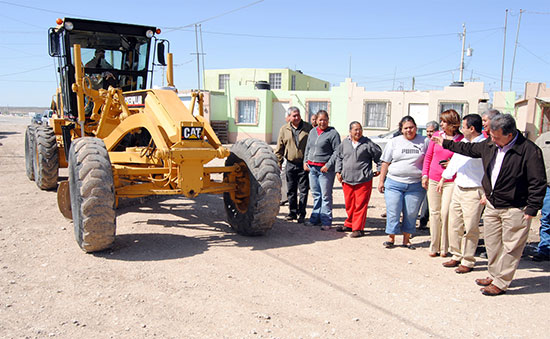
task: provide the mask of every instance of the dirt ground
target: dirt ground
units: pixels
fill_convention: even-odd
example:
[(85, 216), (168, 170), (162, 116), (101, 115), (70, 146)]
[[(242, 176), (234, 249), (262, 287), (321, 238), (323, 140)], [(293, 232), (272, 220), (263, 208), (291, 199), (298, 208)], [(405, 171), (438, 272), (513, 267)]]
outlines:
[[(285, 221), (288, 208), (283, 206), (273, 229), (264, 237), (245, 237), (233, 233), (227, 224), (221, 196), (205, 195), (195, 199), (179, 198), (155, 198), (118, 209), (116, 242), (112, 250), (96, 254), (85, 254), (74, 240), (72, 223), (62, 217), (57, 208), (55, 191), (41, 191), (24, 174), (24, 130), (29, 118), (0, 117), (0, 336), (6, 338), (40, 338), (47, 337), (80, 338), (312, 338), (418, 337), (548, 338), (550, 306), (550, 263), (536, 263), (524, 257), (507, 294), (496, 297), (482, 296), (473, 279), (487, 276), (485, 259), (479, 258), (473, 273), (459, 275), (440, 265), (445, 259), (428, 257), (429, 232), (421, 231), (412, 239), (417, 249), (383, 249), (385, 220), (380, 217), (385, 208), (382, 194), (373, 191), (365, 237), (354, 239), (333, 230), (325, 231)], [(334, 194), (336, 226), (345, 220), (342, 186), (336, 185)], [(538, 240), (538, 223), (538, 219), (532, 224), (531, 245)]]

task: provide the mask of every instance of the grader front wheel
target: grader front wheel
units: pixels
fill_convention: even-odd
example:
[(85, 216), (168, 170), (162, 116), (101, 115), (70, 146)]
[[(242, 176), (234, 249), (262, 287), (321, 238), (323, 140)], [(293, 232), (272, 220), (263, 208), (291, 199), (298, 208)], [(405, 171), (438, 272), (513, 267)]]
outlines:
[(231, 154), (226, 161), (226, 166), (231, 166), (235, 164), (240, 164), (242, 173), (237, 175), (237, 191), (232, 193), (224, 193), (224, 203), (229, 223), (237, 233), (251, 236), (264, 234), (271, 229), (278, 213), (281, 190), (281, 184), (280, 173), (276, 158), (271, 148), (264, 142), (254, 139), (247, 139), (235, 143), (231, 149)]
[(97, 138), (87, 137), (74, 140), (69, 151), (69, 184), (71, 207), (76, 241), (85, 252), (91, 252), (103, 250), (110, 247), (114, 241), (116, 229), (115, 198), (113, 175), (108, 153), (102, 140)]

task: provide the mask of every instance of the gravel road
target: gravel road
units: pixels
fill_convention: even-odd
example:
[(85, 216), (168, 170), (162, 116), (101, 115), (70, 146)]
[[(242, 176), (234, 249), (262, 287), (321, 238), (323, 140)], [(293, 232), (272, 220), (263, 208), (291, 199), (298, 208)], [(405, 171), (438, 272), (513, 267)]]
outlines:
[[(62, 217), (57, 208), (55, 192), (41, 191), (25, 177), (24, 154), (24, 131), (29, 119), (0, 116), (0, 325), (1, 336), (5, 338), (146, 338), (364, 338), (368, 337), (455, 338), (549, 338), (550, 263), (536, 263), (524, 258), (508, 293), (497, 297), (483, 297), (473, 279), (487, 276), (485, 259), (479, 259), (472, 274), (459, 275), (441, 265), (445, 259), (428, 257), (429, 234), (423, 230), (413, 240), (417, 250), (383, 248), (385, 220), (380, 217), (385, 209), (382, 195), (373, 191), (365, 237), (354, 239), (333, 230), (325, 231), (284, 221), (288, 208), (283, 206), (273, 229), (264, 237), (244, 237), (233, 233), (226, 222), (221, 196), (205, 195), (192, 200), (184, 197), (149, 199), (126, 205), (117, 211), (117, 238), (113, 250), (95, 254), (84, 254), (74, 240), (72, 223)], [(341, 224), (345, 217), (342, 189), (335, 185), (335, 224)], [(538, 223), (533, 223), (530, 242), (538, 241)]]

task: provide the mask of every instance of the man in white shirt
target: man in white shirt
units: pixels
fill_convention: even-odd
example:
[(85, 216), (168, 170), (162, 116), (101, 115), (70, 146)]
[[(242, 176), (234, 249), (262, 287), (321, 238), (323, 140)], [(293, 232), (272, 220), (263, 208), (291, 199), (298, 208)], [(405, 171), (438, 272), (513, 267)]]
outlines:
[[(452, 158), (442, 175), (442, 179), (437, 187), (439, 193), (444, 181), (452, 178), (456, 173), (455, 186), (451, 202), (449, 216), (450, 223), (449, 228), (449, 237), (452, 260), (443, 263), (443, 267), (456, 267), (455, 272), (460, 274), (472, 271), (475, 263), (474, 257), (479, 238), (479, 222), (483, 207), (480, 202), (486, 198), (482, 185), (482, 179), (484, 175), (482, 159), (475, 159), (456, 153)], [(463, 143), (477, 143), (486, 139), (482, 133), (482, 118), (476, 114), (469, 114), (462, 119), (462, 132), (464, 136)]]

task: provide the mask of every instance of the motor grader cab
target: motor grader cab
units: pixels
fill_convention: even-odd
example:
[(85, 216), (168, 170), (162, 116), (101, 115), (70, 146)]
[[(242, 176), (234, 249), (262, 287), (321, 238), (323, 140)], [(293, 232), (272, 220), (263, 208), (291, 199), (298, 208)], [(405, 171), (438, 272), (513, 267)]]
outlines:
[[(175, 89), (152, 89), (153, 68), (166, 65), (168, 86), (173, 86), (173, 65), (168, 41), (156, 38), (161, 31), (154, 27), (68, 18), (57, 20), (57, 26), (48, 29), (49, 54), (56, 59), (58, 87), (54, 100), (55, 113), (48, 126), (31, 125), (27, 129), (25, 139), (26, 172), (29, 179), (34, 180), (40, 189), (48, 190), (57, 189), (58, 204), (62, 214), (74, 222), (75, 238), (82, 249), (88, 253), (109, 248), (115, 240), (116, 224), (115, 208), (121, 198), (134, 198), (155, 195), (182, 195), (192, 198), (200, 194), (223, 194), (223, 202), (229, 223), (236, 232), (246, 235), (260, 235), (271, 229), (279, 209), (280, 188), (281, 184), (276, 158), (271, 148), (260, 140), (248, 139), (235, 143), (230, 150), (223, 147), (212, 128), (203, 116), (202, 93), (194, 91), (191, 110), (187, 108), (178, 97)], [(58, 182), (58, 170), (68, 166), (69, 180)], [(225, 158), (225, 166), (204, 166), (216, 158)], [(197, 117), (192, 114), (195, 104), (199, 108)]]

